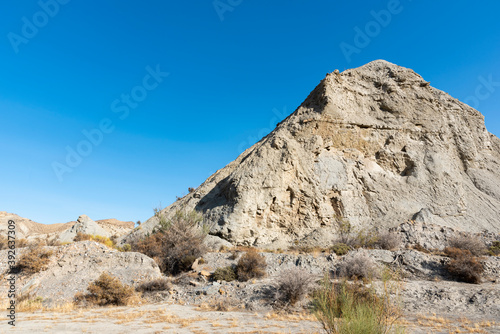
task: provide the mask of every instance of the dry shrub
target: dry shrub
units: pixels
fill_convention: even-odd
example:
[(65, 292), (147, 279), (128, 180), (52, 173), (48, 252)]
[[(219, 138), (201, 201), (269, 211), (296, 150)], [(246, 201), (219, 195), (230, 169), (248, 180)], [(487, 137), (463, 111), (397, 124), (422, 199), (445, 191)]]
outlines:
[(140, 292), (145, 292), (162, 291), (169, 290), (173, 287), (171, 283), (168, 279), (164, 278), (157, 278), (159, 279), (155, 279), (141, 283), (140, 285), (136, 287), (136, 290)]
[(122, 284), (119, 279), (105, 272), (103, 272), (98, 279), (90, 283), (87, 289), (88, 294), (84, 294), (80, 293), (75, 296), (75, 301), (78, 305), (83, 303), (87, 304), (100, 306), (113, 305), (123, 306), (128, 304), (130, 299), (134, 296), (134, 289), (127, 285)]
[(449, 240), (449, 247), (454, 248), (462, 249), (463, 250), (467, 250), (475, 256), (480, 256), (486, 254), (486, 247), (483, 241), (477, 237), (471, 235), (467, 236), (457, 236)]
[(187, 214), (178, 211), (172, 220), (168, 221), (162, 216), (160, 223), (161, 224), (157, 232), (136, 243), (132, 244), (132, 250), (140, 252), (154, 259), (157, 263), (163, 273), (176, 275), (184, 271), (190, 270), (192, 265), (197, 258), (205, 254), (207, 248), (204, 241), (207, 234), (198, 225), (201, 219), (195, 212)]
[(296, 267), (282, 271), (278, 277), (276, 282), (277, 294), (277, 301), (283, 306), (291, 305), (292, 306), (301, 300), (304, 296), (308, 294), (314, 282), (314, 276), (307, 271), (297, 267)]
[(92, 240), (92, 236), (90, 234), (86, 234), (81, 232), (77, 232), (76, 236), (73, 239), (74, 242), (78, 242), (83, 241)]
[(253, 278), (260, 278), (265, 276), (266, 272), (267, 264), (265, 258), (259, 254), (256, 250), (251, 249), (241, 256), (237, 264), (236, 268), (237, 276), (240, 281), (246, 281)]
[(374, 246), (381, 249), (388, 250), (398, 250), (401, 244), (401, 239), (399, 235), (395, 233), (386, 231), (379, 233), (376, 237), (376, 241), (374, 242)]
[(39, 245), (31, 246), (27, 251), (23, 253), (19, 259), (17, 264), (13, 270), (17, 272), (23, 272), (29, 274), (33, 274), (47, 269), (47, 266), (53, 253), (52, 250), (45, 249)]
[(350, 257), (346, 258), (342, 263), (340, 263), (338, 272), (339, 276), (343, 277), (361, 279), (366, 279), (373, 278), (378, 276), (378, 268), (374, 260), (368, 256), (365, 252), (359, 252)]
[(234, 268), (231, 266), (226, 266), (228, 267), (223, 267), (217, 268), (213, 274), (212, 275), (212, 279), (216, 281), (220, 281), (218, 280), (230, 282), (235, 280), (237, 279), (237, 275)]
[(460, 281), (468, 283), (479, 284), (481, 281), (481, 274), (485, 271), (483, 266), (478, 260), (476, 256), (475, 258), (469, 250), (464, 250), (457, 248), (449, 247), (445, 249), (445, 254), (451, 258), (450, 262), (445, 267), (449, 274), (454, 278)]

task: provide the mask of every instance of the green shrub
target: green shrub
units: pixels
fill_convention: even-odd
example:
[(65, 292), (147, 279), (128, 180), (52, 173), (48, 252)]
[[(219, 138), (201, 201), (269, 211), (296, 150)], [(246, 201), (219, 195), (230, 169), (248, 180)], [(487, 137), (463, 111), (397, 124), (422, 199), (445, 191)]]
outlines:
[(102, 273), (98, 279), (90, 283), (87, 289), (88, 294), (84, 294), (80, 293), (75, 296), (75, 303), (83, 303), (85, 302), (91, 305), (103, 306), (110, 305), (114, 305), (123, 306), (129, 303), (130, 298), (134, 296), (134, 290), (132, 287), (122, 284), (120, 280), (106, 272)]
[(259, 254), (256, 250), (251, 249), (242, 255), (238, 261), (236, 268), (237, 276), (240, 281), (246, 281), (253, 278), (260, 278), (265, 276), (266, 272), (267, 264), (265, 258)]
[(22, 254), (13, 270), (19, 272), (23, 272), (29, 274), (33, 274), (47, 269), (47, 266), (54, 251), (45, 249), (39, 245), (29, 247), (27, 251)]
[(493, 241), (488, 250), (489, 255), (494, 256), (500, 255), (500, 241)]
[(333, 251), (336, 255), (341, 256), (342, 256), (348, 253), (351, 248), (347, 245), (343, 243), (336, 243), (331, 247), (331, 251)]
[(220, 281), (218, 280), (230, 282), (235, 280), (237, 279), (237, 275), (234, 268), (231, 266), (226, 266), (228, 267), (223, 267), (217, 268), (213, 274), (212, 275), (212, 279), (216, 281)]
[(400, 308), (393, 304), (387, 291), (380, 297), (372, 290), (359, 283), (350, 284), (345, 281), (339, 284), (331, 284), (328, 279), (325, 279), (322, 287), (314, 293), (312, 302), (314, 314), (322, 324), (324, 329), (328, 333), (351, 334), (363, 333), (378, 334), (393, 332), (402, 332), (402, 328), (394, 326), (394, 322), (401, 314)]

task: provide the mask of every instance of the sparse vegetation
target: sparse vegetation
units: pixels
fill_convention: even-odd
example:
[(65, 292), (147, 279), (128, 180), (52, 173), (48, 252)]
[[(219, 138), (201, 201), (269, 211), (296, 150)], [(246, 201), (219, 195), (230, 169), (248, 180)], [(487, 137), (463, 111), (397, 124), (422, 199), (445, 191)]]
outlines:
[(394, 325), (394, 323), (399, 317), (401, 313), (399, 308), (392, 303), (389, 292), (386, 289), (383, 296), (378, 296), (373, 289), (368, 288), (359, 282), (351, 284), (345, 281), (339, 284), (332, 284), (325, 278), (322, 288), (316, 291), (313, 296), (313, 312), (322, 324), (325, 332), (339, 334), (354, 334), (361, 333), (380, 334), (392, 332), (397, 333), (403, 332), (402, 328)]
[(454, 278), (460, 281), (468, 283), (479, 284), (481, 281), (481, 274), (485, 271), (483, 266), (478, 260), (476, 256), (475, 258), (469, 250), (464, 250), (457, 248), (449, 247), (445, 249), (445, 254), (451, 258), (450, 262), (445, 267), (449, 274)]
[(359, 252), (350, 257), (346, 258), (339, 266), (338, 274), (342, 277), (360, 279), (370, 279), (374, 278), (378, 276), (378, 268), (374, 260), (368, 256), (365, 252)]
[(7, 237), (6, 237), (2, 235), (0, 235), (0, 250), (7, 249), (8, 247), (8, 241)]
[(132, 287), (122, 284), (119, 279), (105, 272), (100, 275), (98, 279), (90, 283), (87, 289), (88, 293), (84, 294), (80, 293), (75, 296), (75, 302), (78, 304), (85, 304), (101, 306), (112, 305), (122, 306), (128, 304), (130, 300), (134, 295), (134, 290)]
[(246, 281), (253, 278), (260, 278), (265, 276), (266, 272), (267, 264), (265, 258), (261, 255), (254, 249), (249, 249), (246, 253), (242, 255), (238, 261), (236, 268), (237, 276), (240, 281)]
[(98, 242), (108, 247), (109, 248), (115, 248), (115, 244), (110, 238), (102, 236), (96, 235), (92, 235), (79, 232), (76, 235), (73, 240), (75, 242), (83, 241), (87, 241), (89, 240)]
[(45, 249), (40, 245), (35, 245), (37, 246), (32, 246), (25, 252), (20, 257), (16, 266), (13, 270), (23, 272), (27, 274), (32, 274), (37, 273), (41, 271), (46, 270), (48, 264), (53, 253), (52, 250)]
[(142, 292), (146, 292), (161, 291), (169, 290), (172, 288), (172, 284), (170, 282), (167, 278), (160, 278), (152, 280), (141, 283), (139, 286), (136, 287), (136, 291)]
[(449, 241), (449, 247), (453, 248), (457, 248), (463, 250), (468, 250), (472, 255), (476, 256), (480, 256), (486, 254), (486, 247), (483, 241), (477, 237), (471, 235), (465, 236), (459, 235), (461, 236), (456, 236)]
[(283, 306), (291, 305), (292, 306), (301, 300), (304, 296), (308, 294), (314, 282), (314, 276), (305, 270), (297, 267), (282, 271), (278, 277), (276, 282), (277, 294), (277, 301)]
[(179, 211), (175, 215), (172, 220), (168, 220), (161, 214), (159, 214), (159, 225), (157, 230), (153, 234), (138, 242), (131, 245), (132, 250), (144, 253), (155, 260), (163, 273), (175, 275), (190, 269), (196, 258), (201, 257), (207, 250), (204, 241), (206, 234), (199, 225), (201, 221), (201, 217), (194, 211), (188, 214)]
[(233, 281), (237, 279), (237, 275), (235, 270), (232, 266), (228, 266), (226, 267), (221, 267), (216, 269), (212, 275), (212, 279), (216, 281), (225, 281), (229, 282)]

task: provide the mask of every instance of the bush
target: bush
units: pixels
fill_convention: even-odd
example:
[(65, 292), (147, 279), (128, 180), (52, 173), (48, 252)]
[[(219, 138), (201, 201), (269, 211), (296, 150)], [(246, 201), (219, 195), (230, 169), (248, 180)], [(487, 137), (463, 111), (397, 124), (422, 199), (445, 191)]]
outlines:
[(113, 276), (105, 272), (100, 275), (98, 279), (90, 283), (87, 289), (89, 294), (77, 294), (75, 297), (75, 302), (80, 303), (85, 302), (91, 305), (96, 305), (100, 306), (111, 305), (124, 306), (129, 303), (130, 298), (134, 296), (134, 289), (127, 285), (122, 284), (120, 280)]
[(16, 266), (14, 267), (14, 271), (20, 271), (29, 274), (33, 274), (47, 269), (47, 266), (54, 251), (44, 249), (41, 245), (35, 245), (37, 246), (32, 246), (20, 257), (18, 262)]
[(360, 248), (373, 248), (378, 238), (376, 233), (372, 230), (359, 230), (353, 227), (350, 222), (346, 219), (343, 218), (337, 221), (338, 235), (338, 243), (341, 243), (355, 249)]
[(476, 237), (470, 235), (468, 236), (457, 236), (453, 238), (449, 241), (449, 247), (454, 248), (462, 249), (463, 250), (467, 250), (475, 256), (480, 256), (486, 254), (486, 247), (483, 241)]
[(156, 279), (141, 283), (140, 285), (136, 287), (136, 290), (140, 292), (146, 292), (161, 291), (170, 290), (172, 286), (169, 280), (165, 278), (159, 278), (157, 279)]
[(394, 321), (400, 316), (401, 312), (399, 308), (391, 302), (389, 293), (386, 291), (384, 295), (380, 297), (371, 289), (367, 288), (360, 283), (350, 284), (345, 281), (339, 284), (332, 284), (325, 278), (322, 288), (317, 291), (313, 294), (313, 311), (327, 333), (353, 334), (362, 333), (379, 334), (393, 332), (397, 333), (402, 332), (402, 328), (393, 326)]
[(369, 257), (366, 253), (362, 252), (358, 252), (351, 257), (346, 258), (339, 266), (338, 274), (342, 277), (352, 278), (359, 279), (366, 279), (373, 278), (378, 276), (378, 269), (376, 264), (374, 260)]
[(479, 284), (481, 281), (481, 275), (484, 271), (482, 264), (472, 254), (469, 250), (463, 250), (461, 249), (449, 247), (445, 249), (445, 253), (451, 258), (450, 262), (445, 267), (449, 274), (454, 278), (460, 281), (468, 283)]
[(351, 248), (347, 245), (343, 243), (336, 243), (331, 247), (331, 251), (333, 251), (336, 255), (341, 256), (342, 256), (348, 253)]
[(396, 250), (400, 247), (401, 241), (401, 240), (400, 236), (395, 233), (388, 232), (386, 231), (387, 232), (382, 232), (377, 235), (374, 243), (374, 247), (386, 250)]
[(493, 256), (500, 255), (500, 241), (493, 241), (488, 250), (489, 255)]
[(160, 225), (155, 233), (136, 243), (132, 243), (132, 250), (140, 252), (147, 255), (155, 260), (163, 273), (175, 275), (190, 269), (195, 260), (205, 254), (207, 250), (206, 246), (204, 242), (206, 234), (198, 225), (201, 219), (195, 212), (187, 214), (178, 211), (172, 220), (167, 221), (164, 217), (160, 218)]
[(229, 282), (233, 281), (237, 279), (237, 275), (234, 268), (231, 266), (226, 266), (228, 267), (223, 267), (217, 268), (213, 274), (212, 275), (212, 279), (216, 281), (225, 281)]
[(266, 272), (267, 264), (265, 258), (259, 254), (253, 249), (251, 249), (242, 255), (238, 261), (236, 268), (237, 276), (240, 281), (246, 281), (253, 278), (260, 278), (265, 276)]
[(294, 268), (282, 271), (278, 277), (276, 285), (277, 291), (277, 300), (283, 305), (294, 305), (298, 302), (309, 292), (311, 287), (314, 282), (314, 277), (308, 272), (295, 266)]

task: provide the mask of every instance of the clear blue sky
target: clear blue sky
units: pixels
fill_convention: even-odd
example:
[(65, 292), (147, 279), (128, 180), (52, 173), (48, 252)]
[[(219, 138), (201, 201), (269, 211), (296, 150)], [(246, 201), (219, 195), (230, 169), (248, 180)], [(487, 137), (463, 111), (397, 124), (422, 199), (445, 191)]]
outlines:
[[(0, 210), (16, 213), (42, 223), (64, 223), (85, 213), (94, 219), (146, 220), (160, 203), (166, 206), (234, 159), (297, 107), (328, 72), (360, 66), (375, 59), (384, 59), (415, 70), (434, 86), (475, 107), (485, 115), (488, 131), (500, 136), (500, 3), (495, 1), (433, 1), (429, 0), (373, 1), (224, 0), (216, 1), (106, 1), (58, 0), (27, 1), (3, 1), (0, 5)], [(67, 163), (68, 148), (88, 154), (79, 161), (75, 157)], [(90, 148), (84, 130), (94, 134)], [(370, 34), (364, 40), (359, 31)]]

